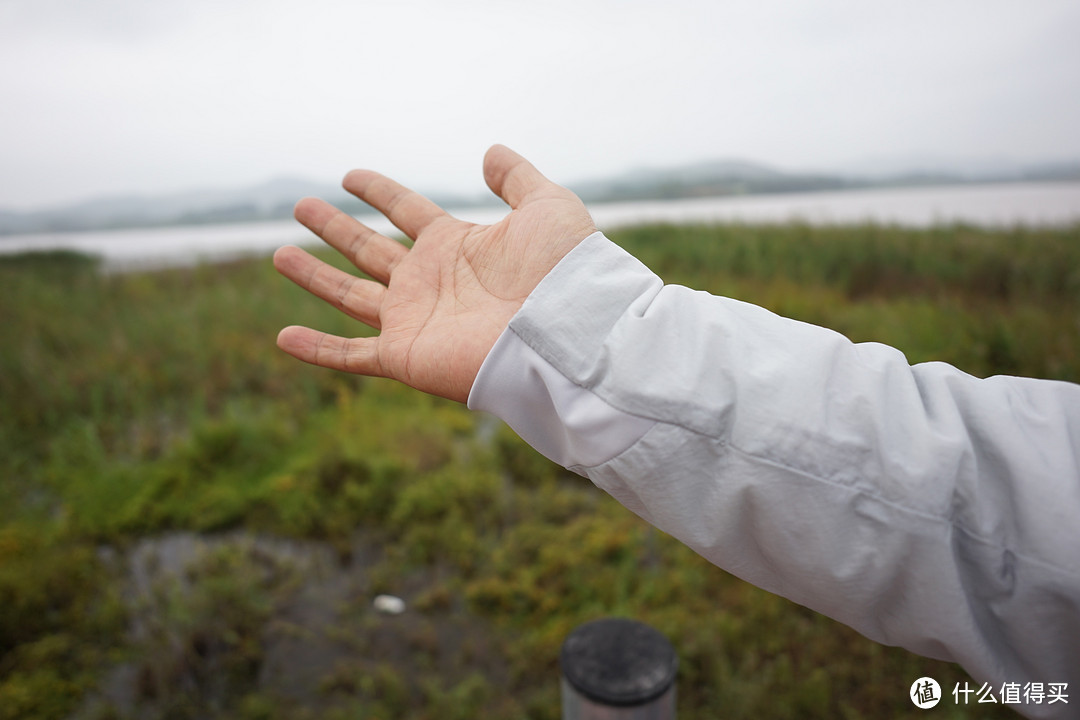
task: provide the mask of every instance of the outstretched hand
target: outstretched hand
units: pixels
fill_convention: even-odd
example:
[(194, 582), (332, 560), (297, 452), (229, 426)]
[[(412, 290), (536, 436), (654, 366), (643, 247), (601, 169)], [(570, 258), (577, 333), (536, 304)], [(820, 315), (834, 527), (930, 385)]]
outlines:
[(306, 362), (347, 372), (394, 378), (422, 391), (465, 402), (485, 356), (527, 296), (564, 255), (596, 229), (582, 202), (570, 191), (547, 180), (531, 163), (507, 148), (494, 145), (483, 159), (486, 184), (512, 208), (500, 222), (485, 226), (457, 220), (428, 199), (375, 172), (359, 170), (347, 174), (343, 187), (382, 213), (414, 242), (411, 250), (322, 201), (308, 197), (297, 204), (295, 217), (372, 279), (360, 278), (336, 269), (296, 247), (283, 247), (274, 254), (274, 266), (289, 279), (361, 322), (380, 331), (375, 337), (342, 338), (297, 325), (283, 329), (276, 340), (280, 348)]

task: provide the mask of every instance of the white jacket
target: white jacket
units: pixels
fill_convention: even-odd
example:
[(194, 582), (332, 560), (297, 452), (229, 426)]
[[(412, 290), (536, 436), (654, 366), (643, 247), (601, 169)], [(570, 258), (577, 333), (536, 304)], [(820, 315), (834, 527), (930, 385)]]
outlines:
[(833, 331), (776, 316), (760, 307), (664, 283), (641, 263), (597, 232), (570, 252), (531, 294), (487, 356), (472, 389), (468, 407), (494, 412), (543, 455), (591, 479), (628, 508), (734, 575), (845, 623), (873, 640), (961, 664), (977, 682), (990, 682), (999, 700), (1002, 683), (1069, 683), (1069, 704), (1024, 704), (1015, 708), (1036, 718), (1080, 715), (1080, 385), (1001, 376), (980, 380), (939, 362), (911, 366), (896, 349), (873, 343), (855, 344)]

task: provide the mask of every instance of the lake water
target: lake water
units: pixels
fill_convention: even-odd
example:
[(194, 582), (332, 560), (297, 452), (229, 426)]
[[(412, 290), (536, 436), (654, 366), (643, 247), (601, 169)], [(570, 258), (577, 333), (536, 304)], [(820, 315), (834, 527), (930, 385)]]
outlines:
[[(958, 222), (989, 226), (1030, 225), (1063, 225), (1080, 222), (1080, 183), (1020, 183), (1008, 184), (881, 189), (599, 204), (588, 206), (600, 229), (645, 222), (733, 222), (754, 223), (800, 221), (815, 224), (844, 224), (870, 222), (923, 227)], [(267, 255), (283, 244), (312, 244), (320, 241), (293, 220), (268, 222), (46, 234), (0, 237), (0, 254), (32, 250), (71, 249), (102, 256), (106, 270), (117, 271), (191, 264), (255, 255)], [(462, 211), (458, 216), (474, 222), (490, 223), (504, 216), (505, 208), (481, 208)], [(380, 216), (362, 216), (363, 221), (378, 231), (389, 232), (393, 228)]]

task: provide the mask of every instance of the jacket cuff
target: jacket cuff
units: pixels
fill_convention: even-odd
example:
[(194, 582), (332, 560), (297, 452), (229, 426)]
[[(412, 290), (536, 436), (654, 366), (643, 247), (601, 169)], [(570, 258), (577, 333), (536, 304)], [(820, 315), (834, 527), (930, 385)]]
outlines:
[[(636, 443), (656, 422), (615, 408), (584, 385), (574, 382), (533, 346), (552, 347), (528, 317), (543, 307), (543, 321), (557, 323), (572, 316), (574, 324), (563, 323), (583, 342), (598, 342), (635, 299), (649, 280), (605, 289), (590, 287), (588, 293), (580, 294), (582, 274), (591, 278), (591, 285), (602, 277), (595, 264), (610, 258), (612, 245), (601, 233), (594, 233), (577, 246), (540, 283), (488, 353), (472, 387), (467, 404), (470, 409), (490, 412), (506, 422), (519, 436), (547, 458), (569, 469), (592, 467), (608, 461)], [(530, 343), (515, 328), (525, 325)]]

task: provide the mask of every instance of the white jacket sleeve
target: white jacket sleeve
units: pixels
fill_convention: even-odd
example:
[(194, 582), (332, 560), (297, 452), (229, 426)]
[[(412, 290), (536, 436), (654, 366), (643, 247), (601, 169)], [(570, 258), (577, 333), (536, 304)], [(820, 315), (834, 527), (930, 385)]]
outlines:
[[(664, 284), (642, 264), (598, 233), (581, 242), (534, 290), (491, 351), (471, 391), (469, 407), (492, 411), (547, 457), (589, 478), (636, 513), (726, 570), (756, 585), (844, 622), (873, 640), (959, 663), (979, 682), (1080, 683), (1080, 385), (999, 376), (981, 381), (940, 362), (910, 366), (900, 351), (878, 344), (856, 344), (829, 330), (776, 316), (756, 306)], [(1023, 705), (1032, 716), (1074, 707)]]

